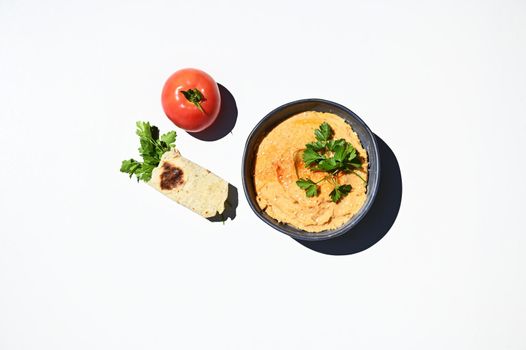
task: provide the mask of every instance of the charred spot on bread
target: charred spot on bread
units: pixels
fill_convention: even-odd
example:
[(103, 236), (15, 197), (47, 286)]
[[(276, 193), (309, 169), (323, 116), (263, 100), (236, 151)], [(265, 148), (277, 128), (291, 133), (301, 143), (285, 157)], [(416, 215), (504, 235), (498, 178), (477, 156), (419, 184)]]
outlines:
[(182, 169), (172, 165), (165, 161), (162, 168), (163, 170), (160, 176), (160, 185), (161, 189), (166, 190), (171, 190), (183, 184), (184, 180), (183, 176), (184, 174)]

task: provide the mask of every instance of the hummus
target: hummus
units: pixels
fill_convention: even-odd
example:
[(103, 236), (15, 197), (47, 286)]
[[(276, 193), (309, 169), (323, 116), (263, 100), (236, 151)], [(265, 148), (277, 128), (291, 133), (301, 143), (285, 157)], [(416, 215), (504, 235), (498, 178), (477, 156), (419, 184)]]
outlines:
[[(276, 126), (262, 141), (257, 150), (254, 174), (254, 179), (258, 205), (269, 215), (280, 222), (285, 223), (309, 232), (317, 232), (337, 228), (345, 223), (360, 210), (366, 199), (366, 184), (368, 172), (368, 163), (367, 154), (357, 135), (346, 121), (335, 114), (311, 111), (307, 111), (293, 116)], [(362, 167), (351, 173), (339, 174), (337, 180), (339, 184), (350, 184), (352, 188), (349, 194), (336, 203), (332, 201), (329, 194), (335, 187), (330, 183), (326, 181), (319, 182), (319, 195), (314, 197), (307, 197), (305, 192), (295, 184), (299, 178), (309, 178), (315, 181), (321, 180), (328, 173), (317, 171), (313, 171), (305, 167), (302, 156), (306, 144), (315, 141), (314, 132), (323, 122), (327, 122), (332, 128), (334, 132), (334, 139), (344, 139), (355, 147), (362, 162)]]

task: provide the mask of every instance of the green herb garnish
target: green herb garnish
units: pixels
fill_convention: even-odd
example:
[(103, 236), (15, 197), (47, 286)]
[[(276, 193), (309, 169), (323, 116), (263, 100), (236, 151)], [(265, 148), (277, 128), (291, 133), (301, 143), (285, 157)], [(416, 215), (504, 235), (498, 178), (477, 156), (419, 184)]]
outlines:
[(347, 184), (345, 185), (336, 185), (332, 192), (331, 190), (330, 196), (333, 202), (337, 202), (343, 197), (347, 195), (351, 190), (351, 186)]
[(317, 195), (318, 193), (318, 188), (316, 183), (309, 179), (299, 179), (296, 183), (300, 188), (305, 190), (306, 192), (307, 197), (313, 197)]
[(313, 132), (317, 141), (306, 144), (306, 148), (303, 153), (303, 160), (308, 168), (314, 171), (321, 171), (329, 173), (324, 178), (317, 182), (307, 179), (300, 178), (296, 182), (297, 186), (304, 190), (307, 197), (313, 197), (318, 195), (318, 183), (324, 181), (329, 181), (334, 185), (334, 189), (330, 194), (331, 200), (336, 203), (351, 191), (351, 185), (347, 184), (339, 185), (336, 179), (339, 173), (349, 173), (361, 167), (362, 163), (358, 155), (357, 151), (352, 144), (343, 139), (333, 140), (333, 131), (329, 124), (325, 122)]
[(187, 100), (195, 105), (200, 111), (204, 113), (204, 111), (201, 105), (201, 103), (204, 99), (203, 94), (197, 88), (193, 88), (185, 91), (181, 90), (181, 92)]
[(150, 180), (153, 169), (158, 166), (162, 155), (175, 147), (176, 133), (175, 131), (171, 131), (160, 136), (159, 135), (159, 129), (155, 126), (151, 126), (149, 122), (144, 122), (138, 121), (136, 133), (140, 139), (139, 153), (143, 159), (143, 163), (132, 159), (124, 160), (121, 165), (120, 171), (129, 174), (130, 178), (134, 175), (137, 177), (137, 181), (141, 180), (146, 182)]

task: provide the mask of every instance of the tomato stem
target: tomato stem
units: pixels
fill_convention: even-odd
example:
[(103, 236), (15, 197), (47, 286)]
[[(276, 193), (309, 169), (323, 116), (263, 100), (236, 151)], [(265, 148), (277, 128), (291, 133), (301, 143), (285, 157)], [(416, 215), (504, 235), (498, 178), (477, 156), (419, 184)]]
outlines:
[(201, 92), (197, 88), (193, 88), (185, 91), (181, 89), (181, 92), (188, 101), (192, 103), (203, 113), (204, 113), (204, 111), (201, 105), (201, 101), (203, 100), (203, 96)]

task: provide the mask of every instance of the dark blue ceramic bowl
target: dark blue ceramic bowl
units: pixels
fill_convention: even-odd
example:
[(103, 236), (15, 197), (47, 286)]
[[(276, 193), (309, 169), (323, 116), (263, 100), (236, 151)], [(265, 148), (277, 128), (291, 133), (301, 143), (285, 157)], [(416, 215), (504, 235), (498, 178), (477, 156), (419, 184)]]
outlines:
[[(347, 232), (353, 227), (364, 217), (371, 207), (375, 198), (378, 189), (380, 172), (379, 165), (379, 151), (374, 135), (368, 127), (357, 115), (347, 108), (334, 102), (320, 99), (305, 99), (288, 103), (277, 108), (269, 113), (257, 124), (248, 137), (243, 154), (242, 174), (243, 186), (246, 197), (251, 208), (260, 219), (275, 229), (296, 239), (313, 241), (324, 240), (339, 236)], [(286, 119), (296, 114), (306, 111), (329, 112), (338, 115), (349, 123), (358, 136), (368, 154), (369, 166), (369, 175), (367, 187), (367, 198), (359, 212), (350, 219), (347, 223), (336, 229), (313, 233), (304, 231), (286, 224), (280, 223), (261, 210), (256, 200), (256, 193), (254, 183), (254, 168), (257, 149), (263, 138), (277, 125)]]

